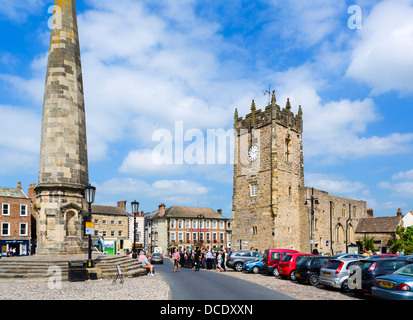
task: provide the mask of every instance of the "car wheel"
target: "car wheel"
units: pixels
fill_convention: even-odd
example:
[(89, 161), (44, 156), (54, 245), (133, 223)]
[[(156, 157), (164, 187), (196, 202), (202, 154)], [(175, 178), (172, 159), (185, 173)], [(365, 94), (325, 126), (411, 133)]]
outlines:
[(342, 283), (341, 287), (341, 291), (345, 293), (348, 293), (350, 290), (348, 286), (348, 280), (346, 280)]
[(255, 266), (252, 268), (252, 272), (255, 274), (258, 274), (259, 272), (259, 267)]
[(291, 280), (295, 281), (296, 279), (295, 274), (295, 270), (292, 270), (289, 276), (290, 280)]
[(235, 263), (234, 267), (235, 271), (239, 271), (238, 272), (242, 271), (243, 267), (243, 264), (239, 262)]
[(274, 268), (273, 271), (273, 275), (277, 277), (279, 276), (279, 272), (277, 268)]
[(309, 279), (309, 283), (313, 286), (317, 286), (319, 283), (319, 276), (317, 274), (313, 274), (311, 275), (310, 275)]

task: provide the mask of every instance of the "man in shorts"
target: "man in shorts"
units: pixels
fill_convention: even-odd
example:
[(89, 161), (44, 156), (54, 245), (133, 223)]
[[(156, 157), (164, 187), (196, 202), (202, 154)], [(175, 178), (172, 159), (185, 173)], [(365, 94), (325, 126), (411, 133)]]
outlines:
[(154, 276), (154, 267), (150, 264), (148, 259), (149, 257), (149, 253), (146, 253), (146, 257), (145, 255), (142, 261), (142, 267), (145, 269), (149, 270), (149, 271), (148, 275), (153, 276)]

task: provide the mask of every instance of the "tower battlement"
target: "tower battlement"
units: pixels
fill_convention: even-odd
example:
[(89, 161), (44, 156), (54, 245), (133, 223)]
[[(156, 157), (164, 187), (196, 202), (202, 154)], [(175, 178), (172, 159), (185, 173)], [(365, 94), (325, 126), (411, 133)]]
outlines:
[(251, 107), (251, 112), (245, 116), (245, 118), (238, 116), (238, 110), (235, 108), (234, 121), (234, 130), (245, 129), (249, 130), (252, 129), (256, 129), (270, 124), (273, 119), (276, 123), (301, 134), (303, 129), (302, 109), (300, 105), (296, 116), (291, 110), (291, 105), (289, 99), (287, 100), (285, 108), (281, 108), (276, 102), (275, 94), (273, 91), (272, 95), (271, 104), (265, 107), (263, 112), (260, 108), (257, 111), (254, 100), (252, 100)]

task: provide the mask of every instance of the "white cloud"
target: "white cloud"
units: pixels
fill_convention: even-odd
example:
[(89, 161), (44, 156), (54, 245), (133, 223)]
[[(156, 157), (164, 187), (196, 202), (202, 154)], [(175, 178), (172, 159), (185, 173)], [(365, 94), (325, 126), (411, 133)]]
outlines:
[(106, 181), (101, 184), (95, 184), (97, 189), (97, 194), (110, 195), (115, 195), (124, 197), (146, 199), (149, 201), (169, 202), (170, 203), (192, 204), (196, 201), (198, 197), (204, 201), (212, 189), (197, 182), (182, 179), (178, 180), (158, 180), (150, 183), (140, 180), (136, 180), (132, 178), (115, 178)]
[(392, 176), (392, 180), (409, 180), (413, 181), (413, 168), (412, 170), (404, 171), (400, 171), (399, 173), (395, 174)]
[(25, 22), (28, 15), (39, 12), (39, 10), (48, 2), (45, 0), (26, 0), (22, 1), (10, 0), (2, 0), (0, 3), (0, 16), (3, 16), (11, 20), (16, 23), (21, 23)]
[(352, 61), (347, 71), (347, 76), (360, 80), (368, 84), (372, 89), (372, 93), (376, 95), (394, 90), (396, 90), (403, 94), (413, 93), (413, 62), (411, 58), (411, 52), (413, 52), (413, 1), (409, 0), (386, 0), (379, 3), (374, 7), (369, 15), (363, 15), (363, 26), (361, 30), (357, 30), (358, 39), (354, 44), (354, 49), (352, 55)]
[(340, 177), (334, 175), (320, 174), (311, 173), (305, 175), (306, 181), (306, 185), (322, 190), (326, 191), (332, 194), (339, 195), (344, 195), (348, 196), (350, 195), (356, 198), (360, 198), (360, 196), (370, 195), (366, 185), (360, 182), (349, 181)]
[(368, 124), (382, 120), (373, 99), (353, 100), (345, 99), (325, 102), (318, 92), (327, 84), (314, 69), (314, 65), (307, 64), (296, 68), (292, 68), (284, 72), (275, 73), (274, 78), (279, 79), (276, 88), (281, 94), (277, 96), (277, 102), (281, 107), (285, 107), (285, 101), (289, 98), (294, 112), (298, 111), (298, 106), (302, 105), (303, 113), (304, 128), (303, 135), (305, 156), (322, 158), (326, 165), (333, 163), (338, 159), (351, 159), (379, 155), (383, 155), (409, 152), (413, 150), (413, 133), (394, 133), (382, 136), (368, 135)]
[(344, 0), (336, 1), (323, 0), (309, 1), (291, 0), (293, 1), (284, 1), (278, 2), (272, 1), (275, 8), (274, 17), (274, 21), (266, 26), (267, 32), (271, 32), (280, 33), (283, 39), (288, 39), (295, 46), (304, 47), (316, 45), (323, 41), (330, 35), (336, 33), (337, 28), (340, 27), (340, 16), (347, 11)]

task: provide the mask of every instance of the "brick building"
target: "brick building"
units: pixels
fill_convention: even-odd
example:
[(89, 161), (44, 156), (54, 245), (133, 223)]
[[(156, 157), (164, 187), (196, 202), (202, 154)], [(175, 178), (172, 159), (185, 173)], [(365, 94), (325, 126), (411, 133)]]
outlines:
[(1, 226), (0, 241), (2, 255), (5, 255), (8, 249), (16, 249), (16, 255), (28, 255), (31, 249), (31, 222), (32, 202), (30, 198), (22, 191), (22, 187), (19, 181), (16, 188), (0, 187), (0, 201), (1, 209), (0, 222)]
[(227, 222), (229, 219), (222, 215), (222, 209), (216, 211), (210, 208), (191, 207), (183, 206), (172, 206), (166, 209), (165, 204), (160, 204), (158, 210), (145, 214), (145, 222), (146, 244), (151, 252), (156, 247), (161, 247), (164, 252), (171, 252), (175, 247), (180, 251), (189, 247), (194, 248), (201, 246), (207, 249), (211, 249), (217, 247), (224, 248), (228, 247), (229, 239), (227, 231)]

